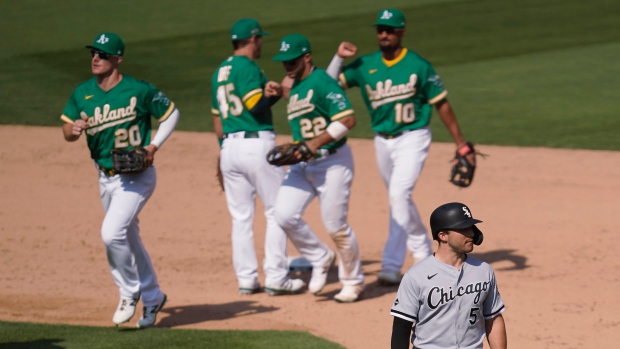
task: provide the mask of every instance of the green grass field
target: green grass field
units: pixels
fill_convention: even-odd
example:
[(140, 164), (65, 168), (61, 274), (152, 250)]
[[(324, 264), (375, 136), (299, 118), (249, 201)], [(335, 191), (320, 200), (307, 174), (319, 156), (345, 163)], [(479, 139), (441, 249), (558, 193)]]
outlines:
[(214, 348), (281, 349), (288, 348), (311, 349), (336, 349), (344, 347), (302, 332), (286, 331), (211, 331), (155, 329), (140, 330), (124, 327), (96, 327), (34, 324), (30, 324), (0, 321), (0, 348), (15, 349), (90, 348), (88, 349), (125, 348), (145, 349), (162, 348), (170, 349), (179, 348), (187, 349), (196, 348)]
[[(614, 137), (620, 125), (612, 94), (620, 88), (620, 65), (613, 63), (620, 54), (620, 3), (616, 0), (595, 0), (588, 2), (574, 0), (470, 1), (400, 1), (390, 3), (404, 10), (409, 22), (405, 45), (417, 51), (433, 63), (444, 81), (466, 137), (478, 143), (491, 144), (619, 150), (620, 144)], [(258, 61), (271, 79), (279, 81), (283, 75), (282, 67), (271, 59), (282, 36), (292, 32), (304, 33), (311, 39), (316, 64), (325, 68), (341, 39), (357, 43), (362, 54), (376, 50), (376, 38), (371, 26), (378, 8), (375, 1), (314, 1), (307, 9), (293, 2), (240, 0), (214, 3), (198, 1), (108, 1), (103, 8), (96, 2), (31, 0), (27, 1), (0, 1), (0, 26), (3, 36), (0, 46), (0, 103), (2, 111), (1, 124), (60, 125), (58, 118), (73, 88), (90, 76), (88, 51), (83, 48), (99, 31), (112, 30), (120, 34), (128, 44), (122, 71), (153, 83), (176, 102), (182, 114), (179, 130), (211, 131), (210, 102), (210, 78), (216, 66), (232, 52), (228, 36), (230, 26), (238, 17), (256, 17), (272, 35), (264, 40), (263, 57)], [(358, 116), (358, 127), (352, 131), (352, 137), (371, 137), (368, 116), (357, 89), (348, 92)], [(278, 133), (288, 133), (284, 102), (274, 107)], [(451, 140), (437, 116), (432, 121), (436, 142)]]

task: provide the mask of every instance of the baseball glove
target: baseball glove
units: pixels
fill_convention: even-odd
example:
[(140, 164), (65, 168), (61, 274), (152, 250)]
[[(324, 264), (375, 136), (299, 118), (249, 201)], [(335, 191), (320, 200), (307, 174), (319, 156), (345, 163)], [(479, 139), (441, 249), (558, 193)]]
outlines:
[(218, 157), (216, 167), (217, 165), (216, 177), (220, 186), (220, 188), (223, 190), (221, 191), (225, 191), (224, 184), (223, 174), (222, 174), (220, 166), (220, 157)]
[(296, 142), (279, 145), (270, 150), (267, 155), (267, 161), (272, 165), (278, 166), (291, 165), (304, 161), (308, 161), (314, 157), (314, 155), (310, 150), (304, 141), (296, 141)]
[[(476, 167), (476, 154), (478, 154), (474, 148), (474, 145), (470, 142), (468, 142), (459, 148), (456, 152), (454, 159), (455, 163), (452, 168), (450, 182), (459, 187), (466, 187), (470, 186), (473, 179)], [(473, 163), (471, 163), (467, 160), (466, 156), (473, 153), (474, 154), (473, 159)]]
[(147, 151), (145, 148), (141, 147), (128, 150), (118, 149), (114, 149), (110, 151), (113, 163), (113, 169), (115, 174), (138, 174), (144, 171), (149, 167), (146, 161)]

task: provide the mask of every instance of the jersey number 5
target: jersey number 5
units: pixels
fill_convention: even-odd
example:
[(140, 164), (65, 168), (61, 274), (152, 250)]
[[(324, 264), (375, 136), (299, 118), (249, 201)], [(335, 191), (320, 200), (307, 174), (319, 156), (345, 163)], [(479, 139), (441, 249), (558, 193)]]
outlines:
[(478, 307), (474, 308), (471, 308), (470, 314), (470, 318), (469, 322), (472, 326), (473, 325), (476, 323), (477, 319), (477, 312), (478, 312), (480, 308), (476, 308)]
[(395, 106), (395, 121), (397, 124), (404, 123), (411, 123), (415, 120), (414, 105), (413, 103), (409, 103), (403, 104), (398, 102)]
[[(233, 116), (237, 116), (241, 114), (243, 110), (243, 105), (240, 99), (235, 95), (231, 93), (234, 89), (234, 84), (231, 83), (218, 87), (217, 92), (217, 98), (220, 112), (223, 119), (227, 119), (229, 111)], [(234, 104), (231, 109), (230, 103)]]

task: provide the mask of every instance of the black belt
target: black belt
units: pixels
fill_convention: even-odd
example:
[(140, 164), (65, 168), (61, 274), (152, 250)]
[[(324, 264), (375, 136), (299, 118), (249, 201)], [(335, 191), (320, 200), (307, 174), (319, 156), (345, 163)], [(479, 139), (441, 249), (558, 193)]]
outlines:
[(408, 132), (409, 131), (404, 131), (395, 134), (391, 134), (385, 133), (377, 132), (377, 135), (385, 139), (393, 139), (399, 137), (404, 134)]
[[(335, 154), (337, 152), (337, 148), (331, 148), (327, 149), (319, 149), (314, 155), (314, 159), (319, 159), (325, 157), (329, 155)], [(326, 152), (327, 154), (324, 153)]]
[[(247, 138), (245, 139), (252, 138), (259, 138), (259, 132), (257, 131), (253, 132), (245, 132), (243, 138)], [(232, 138), (231, 134), (226, 134), (225, 133), (224, 138)]]
[(109, 169), (105, 168), (98, 164), (97, 165), (97, 166), (101, 172), (102, 171), (105, 175), (110, 176), (116, 175), (115, 174), (114, 169)]

